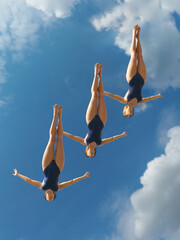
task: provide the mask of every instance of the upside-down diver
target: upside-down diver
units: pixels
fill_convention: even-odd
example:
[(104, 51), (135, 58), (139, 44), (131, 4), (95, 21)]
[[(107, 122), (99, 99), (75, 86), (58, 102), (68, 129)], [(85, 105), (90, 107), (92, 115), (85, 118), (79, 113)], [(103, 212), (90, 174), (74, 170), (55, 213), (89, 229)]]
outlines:
[[(44, 174), (44, 179), (42, 183), (31, 179), (18, 173), (17, 169), (14, 169), (14, 176), (18, 176), (19, 177), (25, 181), (37, 187), (41, 190), (44, 190), (45, 192), (44, 196), (46, 200), (50, 202), (56, 198), (56, 192), (77, 182), (81, 180), (89, 177), (89, 172), (87, 172), (82, 176), (66, 182), (59, 183), (59, 176), (63, 169), (64, 165), (64, 159), (63, 138), (63, 133), (62, 118), (61, 120), (62, 114), (62, 106), (58, 106), (57, 103), (54, 107), (54, 113), (52, 123), (50, 129), (49, 136), (49, 140), (42, 159), (42, 167)], [(57, 142), (56, 146), (55, 157), (54, 156), (54, 149), (56, 138), (56, 132), (57, 134)], [(58, 125), (57, 129), (56, 127), (56, 121), (57, 117), (59, 118)]]
[(123, 115), (126, 117), (132, 117), (134, 113), (134, 106), (144, 103), (148, 102), (157, 98), (162, 98), (161, 94), (145, 98), (142, 98), (142, 88), (144, 85), (146, 81), (146, 69), (142, 54), (142, 50), (140, 40), (140, 27), (136, 24), (133, 28), (133, 34), (131, 48), (130, 50), (131, 56), (127, 70), (126, 75), (126, 79), (129, 85), (129, 89), (125, 95), (124, 97), (107, 92), (104, 92), (104, 95), (108, 96), (115, 100), (119, 101), (121, 103), (126, 105), (123, 110)]
[[(123, 132), (122, 134), (111, 137), (105, 139), (101, 139), (101, 134), (107, 120), (107, 114), (106, 107), (104, 99), (104, 89), (102, 79), (102, 73), (103, 67), (100, 63), (96, 63), (94, 69), (94, 77), (91, 89), (91, 97), (86, 113), (86, 121), (88, 129), (88, 132), (85, 138), (79, 137), (66, 132), (64, 132), (64, 135), (76, 141), (81, 143), (82, 145), (86, 145), (85, 154), (86, 156), (91, 158), (95, 156), (96, 152), (96, 147), (99, 146), (109, 143), (121, 137), (123, 137), (127, 136), (127, 132)], [(97, 104), (97, 99), (98, 101), (98, 107)], [(99, 83), (98, 80), (98, 76), (99, 78)]]

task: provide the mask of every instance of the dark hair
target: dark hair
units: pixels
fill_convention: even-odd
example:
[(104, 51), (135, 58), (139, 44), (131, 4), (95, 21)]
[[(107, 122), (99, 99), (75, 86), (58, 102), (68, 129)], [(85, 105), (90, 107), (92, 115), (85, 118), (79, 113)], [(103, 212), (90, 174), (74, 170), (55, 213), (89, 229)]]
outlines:
[(93, 150), (95, 151), (93, 156), (91, 156), (91, 157), (87, 155), (87, 147), (86, 145), (85, 152), (86, 157), (92, 158), (95, 157), (96, 153), (96, 148)]
[[(53, 198), (54, 201), (56, 197), (56, 192), (53, 192), (54, 196), (54, 200)], [(44, 197), (47, 201), (46, 197), (46, 193), (45, 191)]]

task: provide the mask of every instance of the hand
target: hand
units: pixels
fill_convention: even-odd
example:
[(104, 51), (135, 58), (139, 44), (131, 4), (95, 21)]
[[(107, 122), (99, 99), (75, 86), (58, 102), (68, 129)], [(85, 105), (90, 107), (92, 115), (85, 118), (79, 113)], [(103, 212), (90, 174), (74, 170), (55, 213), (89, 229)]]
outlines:
[(156, 95), (160, 98), (164, 97), (160, 94)]
[(17, 169), (14, 169), (14, 171), (13, 175), (16, 176), (18, 175), (18, 173)]
[(128, 132), (123, 132), (122, 135), (124, 137), (128, 136), (127, 133)]
[(90, 177), (90, 173), (88, 172), (87, 171), (84, 175), (84, 178), (89, 178)]

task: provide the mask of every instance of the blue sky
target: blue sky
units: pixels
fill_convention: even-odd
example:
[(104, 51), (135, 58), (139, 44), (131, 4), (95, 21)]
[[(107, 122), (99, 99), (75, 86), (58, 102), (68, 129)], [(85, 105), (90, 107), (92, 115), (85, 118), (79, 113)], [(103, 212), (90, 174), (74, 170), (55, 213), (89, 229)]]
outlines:
[[(105, 1), (74, 1), (64, 2), (56, 1), (49, 5), (49, 0), (44, 1), (22, 0), (13, 5), (11, 0), (0, 2), (0, 49), (1, 53), (0, 62), (1, 91), (0, 106), (0, 120), (1, 172), (0, 176), (1, 188), (0, 200), (1, 204), (0, 238), (4, 240), (16, 240), (57, 239), (69, 240), (73, 239), (94, 240), (133, 240), (138, 239), (149, 240), (177, 240), (180, 235), (179, 226), (180, 214), (171, 220), (171, 212), (177, 211), (174, 199), (179, 200), (178, 188), (179, 184), (179, 176), (175, 170), (180, 169), (178, 161), (169, 166), (173, 154), (173, 162), (179, 154), (179, 148), (175, 144), (180, 137), (179, 125), (180, 113), (179, 109), (180, 93), (179, 65), (180, 53), (179, 46), (180, 32), (180, 5), (173, 0), (170, 6), (167, 1), (163, 0), (160, 9), (154, 1), (151, 6), (145, 6), (141, 0), (136, 1), (141, 7), (137, 10), (137, 6), (131, 1), (127, 2)], [(105, 97), (108, 115), (108, 119), (103, 132), (103, 138), (112, 136), (127, 131), (129, 137), (121, 139), (97, 149), (97, 156), (91, 160), (84, 156), (84, 147), (73, 141), (64, 137), (65, 163), (64, 169), (60, 176), (60, 182), (69, 180), (82, 175), (87, 171), (91, 173), (91, 177), (57, 193), (57, 199), (51, 203), (44, 200), (43, 192), (13, 176), (13, 169), (17, 168), (19, 172), (35, 180), (42, 180), (41, 160), (48, 140), (48, 134), (53, 112), (52, 106), (57, 103), (63, 106), (63, 126), (65, 131), (84, 137), (87, 131), (85, 116), (86, 110), (90, 97), (90, 90), (93, 78), (94, 64), (99, 61), (104, 67), (103, 76), (104, 90), (124, 96), (128, 86), (125, 80), (126, 69), (129, 59), (128, 50), (130, 46), (131, 27), (138, 22), (142, 28), (142, 39), (143, 51), (148, 74), (147, 83), (143, 90), (144, 97), (161, 92), (164, 98), (150, 102), (130, 119), (123, 118), (122, 113), (123, 106), (111, 99)], [(159, 216), (151, 215), (158, 228), (155, 228), (148, 218), (148, 209), (153, 214), (155, 208), (159, 214), (170, 206), (171, 211), (164, 216), (168, 221), (163, 221)], [(172, 197), (166, 202), (160, 202), (165, 207), (160, 210), (158, 197), (150, 192), (148, 186), (155, 186), (152, 191), (162, 193)], [(155, 206), (141, 207), (147, 205), (146, 197), (148, 193)], [(161, 174), (165, 168), (165, 177), (161, 179)], [(177, 178), (177, 185), (170, 184)], [(167, 186), (161, 185), (162, 181), (167, 182)], [(171, 129), (168, 138), (166, 133)]]

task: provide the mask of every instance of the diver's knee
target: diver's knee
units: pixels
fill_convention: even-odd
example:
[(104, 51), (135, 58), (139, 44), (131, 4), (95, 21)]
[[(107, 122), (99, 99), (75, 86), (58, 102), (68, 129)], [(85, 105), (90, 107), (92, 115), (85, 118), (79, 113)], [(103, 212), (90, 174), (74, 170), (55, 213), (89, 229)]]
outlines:
[(56, 139), (55, 135), (50, 133), (50, 137), (49, 140), (50, 144), (55, 144)]
[(91, 96), (94, 98), (97, 98), (97, 91), (94, 91), (92, 88), (91, 92)]

